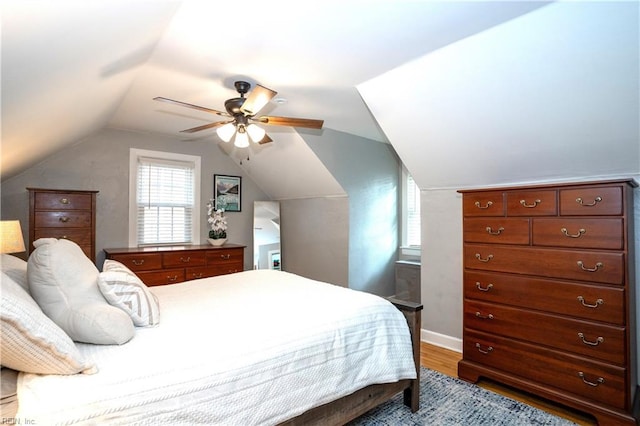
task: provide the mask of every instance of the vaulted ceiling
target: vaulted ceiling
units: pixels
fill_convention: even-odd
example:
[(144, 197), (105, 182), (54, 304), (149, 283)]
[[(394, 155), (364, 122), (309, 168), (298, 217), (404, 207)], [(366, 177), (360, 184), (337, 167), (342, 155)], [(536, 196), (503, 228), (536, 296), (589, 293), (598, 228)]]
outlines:
[[(276, 1), (217, 2), (192, 0), (176, 1), (153, 0), (41, 1), (10, 0), (2, 2), (2, 179), (9, 178), (62, 148), (106, 127), (170, 135), (180, 139), (203, 138), (220, 143), (213, 129), (188, 136), (178, 131), (220, 119), (211, 114), (152, 101), (153, 97), (162, 96), (215, 109), (223, 109), (224, 100), (236, 96), (232, 82), (241, 79), (277, 90), (284, 103), (270, 103), (263, 111), (273, 115), (324, 119), (326, 128), (382, 142), (388, 142), (375, 115), (397, 114), (407, 118), (414, 109), (411, 99), (418, 97), (415, 78), (399, 78), (386, 81), (384, 110), (373, 115), (357, 89), (359, 85), (439, 49), (545, 6), (545, 2), (495, 2), (316, 0), (300, 2)], [(300, 138), (288, 130), (268, 129), (277, 151), (279, 138)]]
[[(1, 179), (9, 178), (57, 151), (107, 127), (165, 135), (181, 140), (197, 139), (222, 145), (214, 130), (185, 135), (182, 130), (221, 119), (213, 114), (153, 101), (153, 97), (162, 96), (220, 110), (226, 99), (237, 96), (232, 83), (240, 79), (277, 90), (284, 103), (270, 103), (261, 111), (273, 115), (324, 119), (324, 131), (267, 126), (274, 141), (262, 157), (303, 168), (313, 154), (303, 142), (310, 136), (317, 142), (343, 131), (376, 142), (390, 142), (422, 188), (452, 187), (601, 175), (640, 174), (639, 2), (632, 1), (588, 2), (357, 0), (234, 2), (148, 0), (44, 1), (4, 0), (0, 5), (2, 24), (2, 105)], [(273, 164), (253, 164), (253, 172), (273, 170)], [(224, 145), (228, 154), (238, 153)]]

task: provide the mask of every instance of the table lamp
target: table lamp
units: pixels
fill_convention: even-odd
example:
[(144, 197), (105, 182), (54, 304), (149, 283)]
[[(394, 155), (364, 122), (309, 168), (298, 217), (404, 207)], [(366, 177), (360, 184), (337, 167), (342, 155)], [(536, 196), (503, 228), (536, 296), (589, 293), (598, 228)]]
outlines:
[(25, 248), (24, 241), (19, 220), (10, 220), (4, 221), (0, 221), (0, 253), (17, 253), (26, 251)]

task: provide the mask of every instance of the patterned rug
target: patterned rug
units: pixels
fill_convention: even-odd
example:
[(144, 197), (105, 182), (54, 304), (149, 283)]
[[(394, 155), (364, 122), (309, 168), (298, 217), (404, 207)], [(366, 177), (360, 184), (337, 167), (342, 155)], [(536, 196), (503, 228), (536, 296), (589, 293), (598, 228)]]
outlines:
[(391, 400), (372, 410), (349, 424), (349, 426), (380, 425), (396, 426), (413, 425), (435, 425), (439, 426), (460, 425), (485, 425), (489, 426), (540, 425), (566, 426), (575, 424), (569, 421), (550, 414), (538, 409), (452, 377), (421, 367), (421, 377), (420, 410), (414, 414), (402, 402), (402, 393)]

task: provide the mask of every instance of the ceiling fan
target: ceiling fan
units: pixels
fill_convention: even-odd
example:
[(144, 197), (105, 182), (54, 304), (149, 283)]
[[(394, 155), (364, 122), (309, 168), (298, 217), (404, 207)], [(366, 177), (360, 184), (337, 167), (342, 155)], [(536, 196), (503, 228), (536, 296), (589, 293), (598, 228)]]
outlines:
[(180, 131), (186, 133), (192, 133), (208, 129), (216, 128), (217, 135), (224, 141), (228, 142), (235, 136), (234, 145), (240, 148), (249, 147), (249, 139), (255, 143), (264, 144), (272, 141), (263, 128), (254, 123), (317, 129), (322, 129), (324, 120), (271, 116), (255, 116), (277, 93), (277, 92), (260, 85), (256, 86), (246, 98), (245, 97), (252, 85), (245, 81), (236, 81), (234, 85), (240, 97), (232, 98), (225, 101), (226, 112), (212, 109), (163, 97), (155, 97), (154, 100), (170, 103), (230, 118), (230, 120), (215, 122)]

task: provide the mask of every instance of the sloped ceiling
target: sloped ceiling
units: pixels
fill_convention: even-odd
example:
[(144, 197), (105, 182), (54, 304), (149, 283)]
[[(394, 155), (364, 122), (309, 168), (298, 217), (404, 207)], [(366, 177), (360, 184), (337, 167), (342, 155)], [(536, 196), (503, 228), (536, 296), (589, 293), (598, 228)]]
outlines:
[[(325, 127), (382, 142), (388, 141), (356, 88), (359, 84), (452, 43), (546, 5), (542, 2), (358, 1), (360, 0), (287, 2), (246, 2), (111, 0), (81, 1), (33, 1), (11, 0), (2, 2), (2, 179), (9, 178), (65, 146), (77, 142), (106, 126), (169, 135), (182, 139), (186, 137), (178, 131), (216, 120), (209, 114), (152, 101), (157, 95), (222, 110), (224, 100), (235, 96), (232, 83), (239, 78), (275, 89), (288, 102), (268, 105), (263, 111), (275, 115), (325, 119)], [(423, 78), (386, 80), (385, 94), (394, 94), (382, 108), (388, 112), (415, 111), (418, 104), (398, 102), (406, 97), (417, 103)], [(278, 141), (303, 141), (305, 132), (272, 130), (276, 137), (270, 152), (290, 149), (290, 145)], [(194, 135), (218, 143), (214, 130)], [(303, 152), (295, 160), (305, 163)]]
[[(403, 65), (358, 86), (359, 90), (421, 189), (468, 188), (518, 183), (628, 177), (640, 177), (640, 2), (560, 2), (538, 9)], [(412, 94), (390, 89), (395, 81), (420, 81)], [(416, 115), (388, 108), (391, 102), (409, 105)]]

